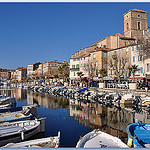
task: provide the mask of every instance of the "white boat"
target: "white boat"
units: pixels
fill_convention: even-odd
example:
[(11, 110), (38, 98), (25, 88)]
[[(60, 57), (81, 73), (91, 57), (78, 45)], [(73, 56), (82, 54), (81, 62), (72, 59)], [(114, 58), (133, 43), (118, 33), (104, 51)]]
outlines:
[(2, 147), (6, 148), (30, 148), (28, 147), (32, 148), (36, 148), (34, 147), (41, 148), (58, 148), (60, 144), (60, 132), (58, 132), (58, 135), (53, 137), (49, 137), (40, 139), (38, 139), (27, 141), (22, 142), (18, 143), (9, 143), (6, 145)]
[(16, 105), (16, 101), (15, 97), (1, 97), (0, 100), (0, 109), (12, 108), (13, 107)]
[(23, 107), (25, 108), (23, 110), (14, 112), (10, 112), (0, 113), (0, 124), (6, 122), (10, 122), (14, 121), (25, 120), (29, 119), (33, 116), (32, 109), (34, 107), (29, 107), (31, 106), (27, 107)]
[(34, 119), (36, 120), (28, 120), (24, 121), (12, 122), (13, 123), (8, 122), (1, 124), (0, 125), (0, 146), (6, 145), (8, 143), (15, 142), (19, 142), (25, 140), (34, 135), (37, 133), (41, 132), (40, 120)]
[(79, 140), (76, 146), (76, 148), (106, 148), (104, 147), (109, 148), (127, 148), (129, 147), (118, 138), (103, 132), (97, 129), (96, 129), (94, 130), (91, 132), (90, 132), (81, 138)]

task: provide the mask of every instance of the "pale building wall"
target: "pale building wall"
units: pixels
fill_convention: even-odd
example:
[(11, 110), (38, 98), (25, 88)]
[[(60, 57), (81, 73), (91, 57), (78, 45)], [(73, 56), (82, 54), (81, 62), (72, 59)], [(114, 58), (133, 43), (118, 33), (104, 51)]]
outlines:
[[(80, 78), (79, 77), (77, 74), (78, 71), (79, 73), (79, 68), (78, 67), (80, 64), (80, 59), (78, 58), (71, 58), (70, 61), (70, 79), (73, 80), (76, 78)], [(73, 69), (73, 67), (74, 67), (74, 68)]]
[(109, 76), (114, 77), (115, 75), (115, 74), (112, 68), (110, 68), (110, 62), (113, 58), (113, 55), (117, 55), (118, 60), (119, 59), (123, 58), (127, 60), (127, 63), (125, 65), (125, 70), (124, 68), (125, 73), (124, 76), (127, 77), (128, 77), (129, 71), (128, 69), (131, 64), (131, 46), (127, 46), (127, 47), (120, 48), (112, 50), (107, 52), (107, 72)]
[(148, 59), (146, 59), (144, 63), (145, 71), (145, 75), (150, 78), (150, 58)]
[[(90, 53), (91, 54), (90, 57), (90, 67), (93, 66), (95, 71), (94, 72), (94, 76), (97, 76), (96, 73), (96, 69), (98, 72), (101, 68), (102, 70), (102, 51), (97, 51)], [(100, 77), (99, 73), (98, 75), (98, 77)]]
[(84, 57), (80, 58), (80, 72), (83, 72), (84, 75), (81, 77), (89, 77), (89, 69), (90, 65), (89, 67), (90, 59), (90, 57)]
[(141, 46), (137, 45), (135, 46), (132, 46), (131, 51), (131, 65), (138, 65), (139, 71), (136, 71), (135, 76), (140, 77), (144, 77), (145, 75), (144, 71), (145, 72), (143, 57), (142, 58), (140, 61), (140, 56), (138, 50), (137, 51), (137, 46), (139, 47)]

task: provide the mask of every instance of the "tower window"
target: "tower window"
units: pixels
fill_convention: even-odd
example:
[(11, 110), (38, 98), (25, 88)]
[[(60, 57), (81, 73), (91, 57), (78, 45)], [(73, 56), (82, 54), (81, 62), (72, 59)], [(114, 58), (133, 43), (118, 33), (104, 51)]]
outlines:
[(138, 22), (138, 30), (140, 30), (141, 29), (140, 24), (140, 22)]
[(129, 30), (129, 26), (127, 22), (127, 32)]
[(140, 17), (140, 15), (137, 16)]

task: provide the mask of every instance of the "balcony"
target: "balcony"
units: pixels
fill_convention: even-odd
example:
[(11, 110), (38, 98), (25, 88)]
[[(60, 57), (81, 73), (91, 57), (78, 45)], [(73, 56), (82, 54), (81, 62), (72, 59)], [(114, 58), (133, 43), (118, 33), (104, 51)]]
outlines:
[(79, 71), (79, 68), (70, 68), (71, 71)]

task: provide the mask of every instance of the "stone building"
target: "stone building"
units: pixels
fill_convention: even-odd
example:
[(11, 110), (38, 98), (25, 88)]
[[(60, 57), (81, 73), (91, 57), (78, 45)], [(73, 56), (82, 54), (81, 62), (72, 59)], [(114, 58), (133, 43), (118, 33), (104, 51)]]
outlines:
[(107, 51), (111, 50), (110, 49), (104, 48), (98, 48), (96, 49), (92, 52), (90, 54), (90, 74), (91, 78), (95, 77), (93, 78), (98, 79), (99, 76), (100, 78), (99, 70), (105, 68), (107, 71), (106, 67), (107, 69)]
[(11, 77), (11, 71), (8, 71), (10, 70), (0, 68), (0, 80), (9, 80)]
[(27, 70), (27, 76), (31, 78), (33, 77), (33, 71), (34, 71), (38, 68), (41, 63), (40, 62), (36, 62), (38, 63), (30, 64), (28, 65)]
[(23, 67), (20, 67), (16, 69), (16, 80), (21, 81), (25, 80), (26, 78), (27, 73), (27, 69)]
[(77, 71), (78, 73), (80, 70), (80, 57), (78, 57), (74, 58), (76, 57), (70, 59), (70, 82), (73, 83), (73, 80), (77, 79), (78, 78), (80, 77), (77, 75)]
[[(141, 55), (137, 50), (133, 52), (132, 49), (135, 45), (136, 48), (136, 45), (140, 46), (143, 36), (145, 30), (146, 32), (147, 28), (147, 12), (142, 10), (135, 9), (131, 9), (123, 15), (124, 17), (124, 35), (117, 33), (103, 38), (89, 46), (85, 48), (80, 50), (74, 54), (73, 54), (71, 59), (70, 60), (71, 64), (70, 69), (71, 78), (72, 77), (74, 73), (75, 76), (75, 71), (73, 72), (72, 66), (76, 66), (76, 63), (81, 63), (79, 62), (81, 61), (77, 62), (71, 60), (83, 58), (82, 57), (85, 55), (90, 56), (90, 67), (91, 65), (90, 71), (93, 65), (94, 70), (90, 72), (94, 73), (94, 76), (99, 78), (98, 71), (99, 70), (103, 68), (107, 68), (107, 71), (108, 75), (115, 76), (116, 73), (112, 71), (109, 66), (110, 66), (110, 60), (111, 60), (113, 56), (117, 56), (120, 60), (118, 61), (122, 61), (124, 59), (128, 60), (127, 61), (125, 68), (125, 72), (123, 76), (124, 76), (126, 80), (128, 78), (130, 74), (129, 73), (128, 67), (135, 64), (139, 65), (139, 71), (135, 73), (138, 76), (142, 76), (146, 75), (148, 77), (150, 76), (149, 71), (149, 66), (150, 62), (149, 61), (149, 57), (144, 60), (141, 59)], [(104, 55), (105, 57), (106, 62), (104, 65)], [(76, 76), (73, 77), (76, 78)]]
[[(129, 45), (122, 47), (114, 49), (111, 50), (107, 52), (107, 75), (113, 77), (117, 77), (117, 71), (121, 73), (120, 74), (123, 72), (124, 72), (122, 76), (123, 77), (126, 79), (129, 77), (129, 71), (128, 69), (131, 65), (131, 49), (133, 45), (134, 45), (136, 44), (132, 44), (130, 45)], [(111, 66), (112, 63), (113, 65), (113, 67), (109, 67)], [(123, 66), (123, 62), (125, 62), (125, 66), (124, 64)], [(116, 65), (115, 63), (117, 62), (118, 64)], [(122, 67), (124, 66), (124, 68)], [(113, 68), (114, 66), (114, 70)]]
[(143, 30), (146, 30), (147, 28), (147, 12), (142, 10), (136, 9), (132, 9), (130, 10), (123, 15), (124, 17), (124, 35), (127, 37), (138, 39), (142, 39), (141, 38), (143, 34)]

